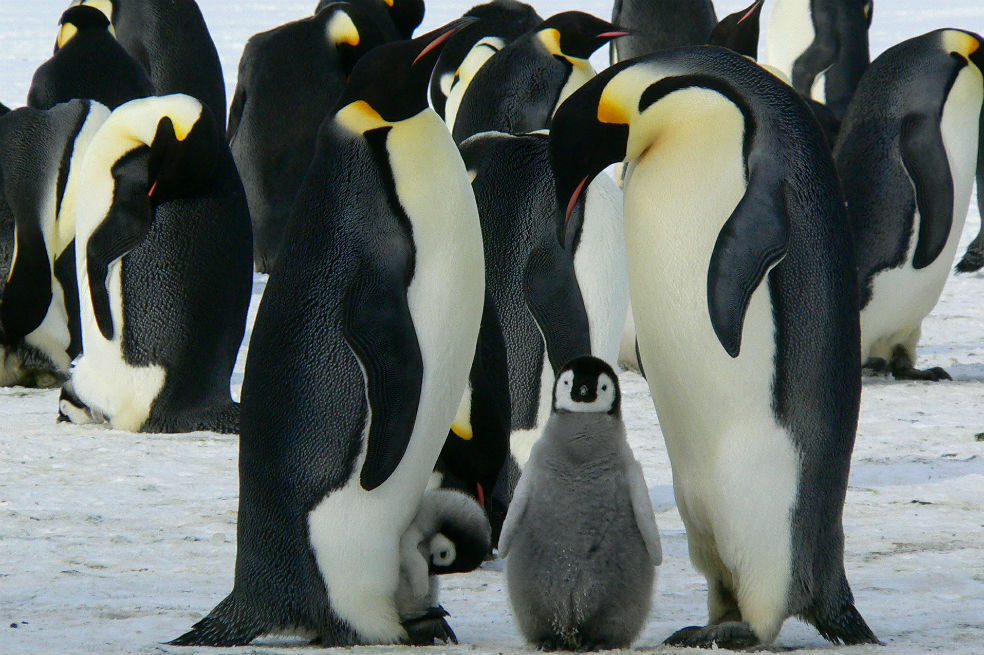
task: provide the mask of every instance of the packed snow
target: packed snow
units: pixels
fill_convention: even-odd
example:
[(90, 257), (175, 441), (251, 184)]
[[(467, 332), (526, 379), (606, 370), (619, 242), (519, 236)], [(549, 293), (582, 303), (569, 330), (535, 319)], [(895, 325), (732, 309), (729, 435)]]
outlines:
[[(55, 424), (57, 390), (0, 389), (0, 653), (189, 652), (159, 644), (181, 634), (228, 593), (233, 580), (237, 499), (237, 437), (204, 433), (174, 435), (130, 434), (101, 427)], [(924, 324), (919, 366), (944, 366), (955, 378), (951, 383), (922, 383), (866, 378), (849, 491), (844, 512), (847, 569), (861, 613), (886, 646), (835, 647), (802, 622), (788, 620), (775, 646), (833, 653), (984, 653), (984, 302), (984, 274), (951, 276), (938, 306)], [(705, 621), (705, 583), (689, 562), (683, 525), (674, 504), (669, 464), (645, 380), (623, 373), (623, 410), (631, 445), (643, 464), (662, 535), (664, 557), (650, 619), (635, 649), (655, 649), (674, 629)], [(510, 614), (500, 562), (491, 562), (475, 573), (445, 577), (442, 599), (462, 645), (433, 648), (432, 653), (528, 652)], [(23, 105), (34, 69), (50, 55), (58, 17), (68, 2), (4, 0), (0, 5), (0, 100), (11, 107)], [(239, 54), (249, 35), (310, 13), (317, 1), (199, 0), (222, 59), (229, 98), (234, 88)], [(946, 25), (984, 32), (984, 5), (978, 0), (876, 0), (871, 37), (873, 56), (900, 40)], [(437, 27), (465, 11), (473, 2), (430, 0), (423, 28)], [(611, 3), (600, 0), (534, 2), (542, 15), (576, 7), (608, 18)], [(972, 206), (960, 251), (978, 230), (980, 217)], [(718, 17), (741, 8), (746, 0), (716, 0)], [(235, 397), (241, 385), (247, 335), (233, 381)], [(275, 643), (234, 650), (238, 652), (283, 652)], [(250, 323), (266, 279), (256, 276)], [(405, 648), (357, 648), (366, 654), (402, 652)], [(608, 53), (598, 53), (595, 65), (603, 66)]]

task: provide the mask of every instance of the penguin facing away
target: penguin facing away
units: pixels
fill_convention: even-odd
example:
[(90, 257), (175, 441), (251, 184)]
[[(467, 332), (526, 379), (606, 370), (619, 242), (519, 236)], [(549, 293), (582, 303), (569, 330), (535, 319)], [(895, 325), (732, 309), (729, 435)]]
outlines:
[(65, 211), (75, 215), (75, 244), (82, 331), (82, 355), (74, 362), (60, 402), (61, 418), (78, 422), (106, 420), (117, 429), (152, 432), (239, 431), (239, 407), (230, 397), (230, 379), (243, 334), (252, 284), (250, 228), (245, 196), (232, 158), (208, 109), (195, 99), (181, 94), (133, 100), (114, 111), (95, 134), (76, 175), (70, 175), (65, 194)]
[(28, 96), (28, 106), (47, 110), (58, 103), (77, 98), (93, 99), (113, 109), (127, 101), (154, 94), (153, 86), (142, 68), (117, 41), (108, 18), (94, 6), (72, 6), (64, 12), (59, 22), (61, 26), (53, 56), (35, 71)]
[(72, 0), (72, 5), (90, 5), (102, 11), (111, 21), (117, 39), (124, 48), (146, 71), (157, 95), (186, 94), (198, 99), (210, 109), (218, 125), (226, 125), (226, 101), (224, 80), (218, 54), (198, 4), (193, 0)]
[(669, 50), (617, 64), (584, 85), (558, 110), (551, 132), (551, 159), (557, 178), (559, 204), (567, 207), (590, 178), (615, 161), (626, 161), (625, 222), (631, 299), (642, 360), (672, 466), (675, 497), (687, 531), (691, 560), (708, 580), (709, 625), (684, 628), (667, 639), (668, 645), (736, 648), (773, 641), (786, 617), (796, 615), (812, 623), (827, 640), (848, 643), (877, 642), (855, 607), (843, 564), (842, 514), (860, 399), (858, 303), (848, 226), (833, 164), (807, 108), (789, 87), (751, 61), (728, 50), (707, 46)]
[(84, 100), (75, 100), (44, 110), (21, 108), (0, 117), (0, 279), (5, 281), (0, 287), (0, 385), (57, 386), (67, 378), (71, 361), (82, 349), (74, 255), (74, 221), (61, 210), (69, 173), (82, 158), (93, 135), (110, 113), (104, 106)]
[(649, 611), (656, 568), (662, 560), (659, 535), (642, 469), (627, 443), (621, 417), (618, 379), (612, 368), (597, 358), (580, 356), (561, 368), (553, 393), (552, 414), (524, 470), (508, 513), (499, 544), (499, 555), (506, 558), (506, 578), (512, 611), (525, 638), (539, 649), (591, 650), (628, 647), (641, 631)]
[(826, 105), (832, 112), (837, 120), (841, 120), (869, 61), (868, 31), (873, 15), (873, 0), (776, 0), (769, 18), (766, 62), (784, 73), (798, 92)]
[(294, 198), (314, 153), (314, 143), (318, 127), (337, 101), (358, 58), (384, 41), (382, 34), (364, 10), (354, 4), (337, 2), (329, 5), (314, 16), (288, 23), (249, 38), (240, 60), (238, 80), (229, 113), (228, 140), (246, 191), (253, 228), (255, 269), (260, 272), (270, 272), (275, 264), (282, 234)]
[(866, 367), (904, 379), (950, 379), (942, 368), (914, 369), (921, 322), (937, 303), (953, 262), (967, 213), (975, 177), (981, 180), (984, 108), (984, 55), (979, 34), (944, 28), (906, 41), (882, 53), (866, 72), (845, 118), (834, 155), (843, 183), (855, 246), (861, 302), (861, 359)]
[(480, 67), (464, 93), (452, 130), (456, 142), (460, 143), (469, 136), (488, 131), (522, 134), (549, 127), (550, 120), (556, 109), (570, 94), (595, 73), (588, 60), (593, 52), (611, 40), (628, 34), (614, 25), (584, 12), (568, 11), (551, 16), (534, 29), (508, 44)]
[[(423, 0), (348, 0), (356, 4), (370, 15), (377, 28), (383, 35), (386, 41), (410, 39), (414, 30), (422, 21), (425, 9)], [(315, 11), (316, 15), (329, 4), (333, 4), (339, 0), (320, 0)]]
[(632, 31), (630, 35), (611, 43), (610, 50), (610, 60), (612, 64), (667, 48), (706, 43), (717, 22), (712, 0), (660, 0), (656, 2), (649, 0), (615, 0), (611, 22)]
[(240, 449), (240, 494), (235, 585), (230, 595), (187, 633), (171, 643), (178, 645), (244, 645), (262, 634), (286, 631), (307, 633), (325, 646), (402, 642), (408, 640), (395, 601), (400, 569), (399, 541), (414, 517), (464, 390), (479, 330), (484, 294), (484, 266), (478, 217), (464, 165), (442, 121), (426, 104), (426, 86), (440, 46), (460, 21), (418, 38), (377, 47), (360, 59), (334, 113), (320, 128), (316, 153), (287, 226), (281, 263), (272, 273), (257, 314), (243, 383)]

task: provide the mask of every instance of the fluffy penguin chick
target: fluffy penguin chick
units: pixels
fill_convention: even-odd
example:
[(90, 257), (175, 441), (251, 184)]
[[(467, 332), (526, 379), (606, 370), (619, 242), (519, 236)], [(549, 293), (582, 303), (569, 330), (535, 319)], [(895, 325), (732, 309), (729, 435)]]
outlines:
[(491, 545), (491, 529), (483, 508), (467, 494), (450, 489), (436, 489), (425, 492), (414, 520), (401, 538), (400, 547), (400, 577), (395, 600), (400, 617), (413, 645), (429, 645), (436, 641), (457, 643), (456, 636), (444, 618), (449, 615), (438, 603), (439, 584), (436, 575), (474, 570), (481, 564)]
[(662, 559), (659, 536), (642, 469), (628, 446), (620, 411), (620, 393), (616, 374), (607, 363), (593, 357), (578, 357), (562, 367), (555, 384), (552, 413), (520, 479), (500, 536), (499, 555), (506, 558), (506, 578), (512, 609), (524, 637), (537, 648), (583, 650), (628, 647), (641, 631), (650, 607), (655, 571)]

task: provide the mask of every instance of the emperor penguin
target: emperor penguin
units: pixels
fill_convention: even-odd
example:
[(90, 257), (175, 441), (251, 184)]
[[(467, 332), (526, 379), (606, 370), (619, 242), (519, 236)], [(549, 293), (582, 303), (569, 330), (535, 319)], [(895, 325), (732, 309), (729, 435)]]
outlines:
[(769, 17), (766, 62), (783, 73), (799, 93), (826, 105), (837, 120), (843, 119), (849, 103), (869, 62), (868, 30), (873, 16), (873, 0), (776, 0)]
[(642, 468), (630, 449), (621, 418), (620, 392), (615, 372), (604, 360), (581, 356), (562, 366), (553, 391), (552, 414), (517, 485), (499, 543), (499, 555), (506, 559), (506, 580), (513, 614), (525, 638), (540, 650), (588, 650), (628, 648), (641, 631), (649, 612), (656, 569), (663, 562), (659, 534)]
[(179, 94), (135, 100), (120, 106), (103, 122), (67, 184), (63, 211), (75, 216), (75, 254), (82, 325), (82, 354), (72, 363), (71, 376), (62, 391), (61, 418), (78, 422), (106, 420), (116, 429), (152, 432), (239, 431), (239, 407), (230, 397), (230, 378), (243, 336), (252, 286), (250, 226), (245, 196), (232, 157), (208, 108), (192, 97)]
[(350, 3), (337, 2), (328, 5), (314, 16), (292, 22), (253, 36), (248, 40), (240, 60), (237, 83), (229, 113), (228, 140), (247, 195), (253, 228), (254, 267), (258, 272), (268, 273), (273, 269), (291, 205), (313, 155), (318, 127), (337, 101), (356, 62), (365, 52), (385, 41), (382, 34), (364, 10)]
[(491, 545), (490, 526), (482, 507), (469, 495), (456, 490), (436, 489), (425, 491), (415, 517), (400, 539), (400, 580), (396, 594), (397, 609), (408, 632), (410, 643), (417, 645), (430, 645), (437, 641), (457, 643), (457, 637), (445, 619), (448, 614), (439, 603), (439, 575), (469, 572), (480, 566), (489, 552)]
[[(861, 362), (878, 371), (891, 371), (896, 378), (937, 380), (950, 378), (942, 368), (914, 369), (922, 322), (938, 301), (956, 255), (975, 178), (984, 182), (982, 114), (984, 54), (979, 34), (945, 28), (911, 39), (882, 52), (865, 74), (845, 119), (834, 153), (846, 197), (858, 268), (858, 284), (861, 295)], [(978, 205), (982, 206), (979, 186)]]
[(572, 252), (565, 249), (563, 217), (556, 206), (554, 181), (549, 162), (547, 134), (511, 135), (495, 132), (477, 134), (461, 144), (461, 153), (473, 179), (472, 183), (481, 222), (486, 264), (486, 284), (501, 321), (505, 345), (511, 413), (510, 452), (520, 466), (526, 462), (531, 447), (550, 414), (550, 401), (556, 370), (575, 356), (592, 354), (589, 318), (576, 274)]
[(613, 39), (629, 33), (605, 21), (580, 11), (568, 11), (551, 16), (534, 29), (508, 44), (478, 69), (462, 98), (451, 132), (458, 144), (473, 134), (488, 131), (521, 134), (547, 128), (556, 109), (572, 92), (596, 73), (587, 60), (593, 52)]
[(70, 173), (82, 158), (95, 132), (110, 113), (103, 105), (85, 100), (73, 100), (46, 110), (24, 107), (0, 116), (0, 281), (0, 326), (0, 386), (58, 386), (68, 378), (70, 361), (81, 351), (81, 331), (74, 257), (74, 219), (61, 210)]
[(408, 638), (395, 601), (400, 569), (399, 541), (415, 517), (428, 480), (464, 392), (480, 326), (485, 283), (481, 231), (466, 169), (444, 124), (426, 102), (427, 83), (440, 46), (459, 22), (411, 40), (375, 47), (359, 60), (333, 114), (321, 125), (316, 152), (286, 229), (281, 264), (272, 272), (257, 314), (243, 381), (238, 532), (235, 585), (231, 594), (174, 645), (245, 645), (261, 634), (289, 631), (317, 637), (323, 646), (405, 642)]
[(464, 15), (475, 17), (478, 21), (460, 30), (443, 49), (435, 67), (430, 84), (430, 95), (432, 107), (452, 128), (460, 100), (475, 74), (487, 60), (508, 43), (540, 24), (543, 20), (531, 5), (515, 0), (493, 0), (484, 4), (477, 5), (468, 10)]
[[(410, 39), (414, 30), (418, 27), (423, 18), (425, 9), (423, 0), (349, 0), (363, 9), (370, 15), (377, 28), (383, 35), (386, 41)], [(320, 0), (314, 13), (319, 13), (323, 8), (339, 0)]]
[(117, 41), (108, 18), (94, 6), (72, 6), (64, 12), (59, 22), (61, 26), (53, 56), (38, 68), (34, 74), (27, 100), (28, 106), (43, 109), (77, 98), (93, 99), (112, 109), (132, 99), (152, 95), (154, 91), (152, 84), (142, 68)]
[(672, 47), (705, 44), (717, 22), (712, 0), (615, 0), (612, 15), (612, 23), (632, 31), (630, 35), (611, 43), (610, 50), (610, 63), (614, 63)]
[(147, 72), (156, 95), (185, 94), (190, 95), (209, 107), (218, 125), (226, 125), (226, 103), (225, 88), (221, 66), (216, 48), (196, 0), (72, 0), (72, 5), (90, 5), (102, 11), (111, 21), (117, 39), (124, 48)]
[(560, 108), (553, 123), (550, 147), (560, 206), (569, 206), (584, 183), (613, 162), (625, 160), (625, 223), (631, 300), (641, 357), (671, 463), (676, 502), (686, 528), (692, 562), (708, 581), (709, 625), (685, 628), (667, 639), (668, 645), (738, 647), (772, 643), (788, 615), (810, 621), (827, 640), (852, 644), (877, 642), (855, 606), (844, 568), (842, 514), (860, 400), (859, 324), (855, 268), (847, 219), (833, 163), (807, 107), (787, 84), (748, 59), (720, 47), (676, 48), (615, 65), (587, 83)]

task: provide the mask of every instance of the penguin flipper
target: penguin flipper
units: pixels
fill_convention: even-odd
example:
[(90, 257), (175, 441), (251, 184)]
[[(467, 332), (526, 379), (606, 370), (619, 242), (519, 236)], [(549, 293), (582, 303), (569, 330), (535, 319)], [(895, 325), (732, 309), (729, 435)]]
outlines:
[(952, 226), (953, 212), (953, 183), (938, 118), (927, 114), (913, 113), (903, 117), (900, 130), (900, 146), (902, 161), (914, 185), (917, 207), (920, 215), (918, 239), (912, 262), (914, 269), (921, 269), (932, 263), (942, 251), (947, 241)]
[(511, 542), (520, 527), (529, 501), (533, 494), (533, 475), (539, 458), (538, 454), (540, 442), (536, 442), (531, 450), (530, 457), (526, 464), (525, 469), (530, 473), (522, 474), (513, 492), (498, 540), (498, 547), (499, 558), (507, 557)]
[(386, 261), (364, 262), (344, 300), (343, 335), (362, 365), (366, 380), (371, 421), (365, 459), (359, 479), (363, 488), (369, 492), (385, 482), (397, 467), (408, 446), (416, 420), (423, 374), (423, 362), (406, 294), (407, 263), (409, 259), (409, 244), (404, 244), (404, 257), (389, 257)]
[(0, 317), (3, 339), (8, 345), (14, 345), (40, 325), (47, 314), (52, 295), (51, 274), (47, 251), (42, 233), (38, 225), (28, 221), (21, 221), (16, 227), (16, 255), (12, 263), (8, 280), (2, 291), (0, 303)]
[(637, 526), (645, 544), (653, 566), (659, 566), (662, 562), (662, 554), (660, 537), (641, 464), (635, 459), (627, 445), (623, 454), (625, 462), (627, 479), (629, 486), (630, 497)]
[(588, 319), (580, 289), (575, 274), (572, 256), (561, 247), (559, 242), (548, 235), (541, 244), (530, 253), (524, 272), (524, 293), (526, 302), (543, 336), (551, 366), (555, 372), (574, 357), (591, 354)]
[(740, 351), (743, 322), (750, 299), (770, 268), (776, 264), (785, 256), (788, 236), (788, 220), (786, 198), (788, 191), (786, 183), (775, 181), (781, 179), (761, 170), (768, 165), (760, 162), (758, 168), (752, 170), (745, 194), (719, 233), (711, 258), (708, 273), (708, 304), (712, 326), (720, 342), (731, 357), (737, 357)]

